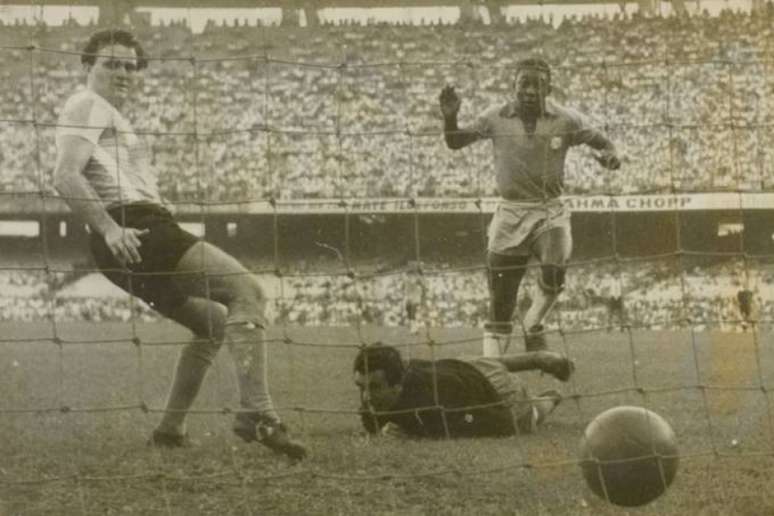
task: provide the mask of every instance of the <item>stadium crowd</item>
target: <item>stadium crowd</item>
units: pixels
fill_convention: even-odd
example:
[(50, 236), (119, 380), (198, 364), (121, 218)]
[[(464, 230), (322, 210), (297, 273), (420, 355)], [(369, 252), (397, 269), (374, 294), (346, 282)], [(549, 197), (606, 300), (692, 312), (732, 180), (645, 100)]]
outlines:
[[(202, 34), (192, 34), (183, 24), (138, 29), (153, 60), (144, 77), (132, 123), (149, 137), (154, 165), (159, 167), (163, 192), (172, 201), (204, 200), (227, 203), (263, 198), (426, 196), (487, 196), (495, 193), (488, 147), (475, 146), (454, 154), (443, 146), (436, 96), (446, 83), (455, 83), (464, 100), (462, 119), (470, 121), (488, 105), (505, 101), (512, 81), (510, 67), (524, 54), (543, 54), (555, 68), (555, 98), (590, 115), (611, 134), (626, 162), (620, 173), (605, 173), (584, 153), (571, 154), (567, 168), (569, 193), (640, 193), (671, 190), (764, 189), (774, 185), (774, 103), (774, 70), (771, 66), (773, 8), (763, 14), (724, 11), (720, 16), (642, 17), (636, 15), (590, 16), (566, 19), (557, 27), (542, 19), (511, 23), (508, 27), (356, 25), (297, 28), (210, 26)], [(7, 130), (0, 132), (0, 192), (51, 191), (54, 125), (62, 102), (83, 80), (76, 54), (95, 27), (4, 26), (0, 36), (0, 118)]]
[[(621, 329), (624, 324), (635, 328), (662, 329), (692, 328), (698, 331), (713, 329), (732, 331), (744, 329), (735, 295), (746, 284), (752, 291), (758, 307), (756, 318), (770, 328), (774, 323), (774, 270), (752, 266), (746, 270), (741, 264), (729, 261), (708, 266), (680, 269), (677, 264), (645, 261), (629, 264), (578, 263), (571, 267), (566, 291), (560, 298), (559, 305), (549, 322), (549, 330), (576, 331)], [(263, 273), (258, 274), (270, 299), (268, 315), (275, 325), (339, 326), (358, 325), (408, 326), (404, 295), (406, 282), (417, 281), (417, 275), (402, 269), (383, 273), (365, 273), (354, 277), (344, 274), (298, 274), (281, 277)], [(0, 272), (0, 286), (17, 285), (4, 288), (0, 303), (0, 321), (134, 321), (150, 322), (162, 320), (143, 303), (128, 296), (102, 295), (94, 289), (83, 295), (68, 294), (68, 280), (51, 282), (43, 272), (7, 271)], [(417, 318), (424, 327), (480, 327), (486, 319), (488, 298), (483, 270), (431, 266), (422, 277), (426, 294), (419, 308)], [(616, 296), (622, 296), (623, 318), (610, 319), (610, 299)], [(522, 314), (528, 305), (529, 290), (535, 287), (534, 271), (530, 271), (520, 304)]]
[[(137, 29), (152, 58), (131, 121), (148, 138), (164, 195), (172, 201), (240, 202), (248, 199), (411, 196), (462, 197), (495, 195), (490, 149), (479, 145), (454, 154), (444, 147), (437, 97), (444, 84), (454, 83), (464, 100), (462, 119), (470, 121), (485, 108), (508, 98), (513, 64), (526, 54), (542, 54), (555, 68), (555, 96), (559, 101), (591, 115), (610, 133), (625, 161), (620, 173), (603, 173), (587, 154), (571, 153), (567, 168), (567, 192), (624, 194), (662, 191), (761, 190), (774, 187), (774, 70), (771, 66), (774, 11), (770, 4), (765, 14), (724, 11), (719, 17), (584, 16), (565, 20), (556, 27), (544, 19), (515, 22), (506, 27), (353, 25), (294, 28), (210, 26), (201, 34), (192, 34), (183, 23)], [(94, 27), (14, 25), (0, 29), (0, 142), (0, 193), (53, 191), (54, 129), (62, 101), (83, 81), (77, 53)], [(591, 265), (573, 266), (552, 325), (567, 330), (609, 327), (607, 298), (622, 294), (627, 324), (670, 329), (688, 323), (700, 328), (730, 325), (739, 318), (732, 294), (745, 282), (738, 266), (726, 265), (679, 270), (651, 262), (615, 271)], [(357, 275), (325, 274), (262, 277), (272, 294), (271, 316), (276, 324), (329, 325), (370, 323), (394, 326), (406, 324), (402, 285), (416, 279), (401, 271)], [(98, 296), (64, 297), (61, 287), (73, 280), (33, 271), (0, 270), (0, 321), (58, 320), (117, 321), (158, 319), (146, 306), (127, 297)], [(426, 298), (420, 310), (421, 321), (428, 326), (480, 326), (486, 318), (487, 296), (483, 271), (439, 266), (426, 273)], [(752, 277), (761, 306), (760, 319), (774, 320), (774, 278), (758, 271)]]

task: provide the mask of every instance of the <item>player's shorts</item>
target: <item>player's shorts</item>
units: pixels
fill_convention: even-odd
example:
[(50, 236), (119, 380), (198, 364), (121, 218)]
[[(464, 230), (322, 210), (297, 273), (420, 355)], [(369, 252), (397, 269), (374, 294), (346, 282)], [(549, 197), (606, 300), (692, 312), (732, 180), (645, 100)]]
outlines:
[(90, 243), (92, 254), (98, 267), (109, 280), (127, 292), (140, 298), (163, 315), (167, 315), (185, 301), (187, 296), (179, 289), (173, 279), (173, 273), (182, 257), (199, 239), (179, 226), (169, 211), (159, 205), (142, 203), (137, 203), (107, 210), (111, 217), (122, 226), (149, 230), (148, 234), (141, 237), (142, 244), (138, 250), (142, 259), (141, 263), (122, 265), (114, 256), (106, 244), (103, 237), (95, 232), (91, 232)]
[(515, 427), (522, 432), (530, 432), (534, 427), (536, 415), (533, 410), (528, 391), (518, 374), (510, 372), (498, 359), (486, 357), (472, 356), (463, 356), (458, 359), (472, 365), (486, 377), (504, 402), (508, 404), (512, 415)]
[(571, 231), (570, 218), (570, 211), (558, 200), (554, 200), (544, 203), (537, 203), (500, 199), (488, 228), (488, 251), (497, 254), (521, 256), (532, 254), (531, 248), (537, 238), (545, 232), (558, 228), (570, 235)]

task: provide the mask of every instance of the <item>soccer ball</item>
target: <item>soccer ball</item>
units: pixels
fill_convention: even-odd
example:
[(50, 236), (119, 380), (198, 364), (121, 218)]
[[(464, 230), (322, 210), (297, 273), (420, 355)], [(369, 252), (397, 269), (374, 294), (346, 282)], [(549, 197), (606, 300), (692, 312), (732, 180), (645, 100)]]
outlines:
[(629, 507), (644, 505), (663, 494), (675, 478), (679, 462), (677, 441), (673, 429), (661, 416), (644, 408), (631, 406), (620, 406), (602, 412), (589, 423), (581, 440), (579, 453), (583, 475), (590, 489), (598, 496), (614, 504)]

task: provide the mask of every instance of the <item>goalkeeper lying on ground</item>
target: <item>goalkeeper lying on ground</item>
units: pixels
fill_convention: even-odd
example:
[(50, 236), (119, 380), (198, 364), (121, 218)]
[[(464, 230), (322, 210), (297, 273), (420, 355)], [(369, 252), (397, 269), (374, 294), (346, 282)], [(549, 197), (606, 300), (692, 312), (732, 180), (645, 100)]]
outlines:
[(540, 351), (500, 357), (464, 357), (431, 361), (417, 359), (404, 362), (398, 350), (390, 346), (376, 345), (361, 349), (354, 362), (354, 379), (361, 396), (361, 419), (366, 430), (371, 433), (379, 432), (396, 437), (471, 437), (504, 436), (532, 433), (559, 404), (562, 395), (553, 390), (545, 392), (535, 398), (530, 398), (518, 372), (532, 370), (542, 371), (566, 382), (574, 370), (573, 362), (559, 353)]

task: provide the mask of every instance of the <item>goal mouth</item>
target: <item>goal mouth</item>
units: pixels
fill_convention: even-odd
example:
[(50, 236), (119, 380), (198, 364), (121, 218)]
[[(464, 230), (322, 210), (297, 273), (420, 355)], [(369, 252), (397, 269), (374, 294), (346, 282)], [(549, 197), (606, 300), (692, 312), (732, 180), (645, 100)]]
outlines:
[[(172, 14), (148, 3), (101, 2), (99, 8), (56, 2), (0, 7), (0, 354), (0, 441), (2, 448), (0, 512), (216, 513), (226, 506), (249, 512), (377, 513), (576, 512), (616, 501), (584, 484), (584, 468), (598, 474), (610, 465), (578, 452), (582, 430), (602, 411), (626, 405), (654, 411), (672, 424), (678, 449), (644, 454), (653, 481), (642, 497), (668, 515), (768, 506), (772, 424), (769, 390), (774, 358), (768, 348), (774, 317), (774, 139), (769, 18), (748, 11), (697, 17), (693, 4), (640, 2), (642, 9), (688, 10), (688, 16), (631, 16), (632, 5), (587, 4), (588, 17), (558, 16), (567, 6), (422, 1), (422, 6), (387, 0), (375, 8), (366, 2), (263, 2), (260, 14), (243, 2), (190, 1)], [(177, 271), (180, 255), (143, 256), (144, 265), (98, 264), (91, 249), (106, 230), (82, 218), (97, 206), (143, 211), (149, 204), (170, 214), (164, 223), (180, 227), (160, 244), (206, 242), (242, 264), (238, 270), (202, 259), (193, 270)], [(409, 372), (392, 399), (422, 380), (415, 405), (373, 410), (380, 383), (362, 390), (352, 381), (354, 356), (377, 343), (397, 349)], [(67, 99), (92, 90), (95, 71), (134, 77), (136, 88), (121, 107), (89, 97), (104, 109), (77, 120), (65, 116)], [(82, 48), (95, 29), (130, 28), (146, 49), (147, 69), (137, 70), (114, 49), (97, 53), (89, 71), (81, 65)], [(533, 53), (552, 66), (547, 105), (522, 113), (518, 105), (516, 62)], [(84, 170), (92, 189), (61, 191), (58, 151), (75, 137), (96, 146)], [(243, 413), (264, 413), (283, 438), (267, 448), (234, 439), (233, 420)], [(229, 341), (219, 323), (248, 289), (260, 324)], [(188, 406), (169, 404), (177, 367), (203, 373)], [(534, 365), (553, 352), (575, 365), (557, 382)], [(161, 421), (178, 421), (165, 448), (144, 445)], [(454, 125), (446, 118), (440, 97), (449, 85), (461, 101)], [(176, 317), (186, 302), (207, 307), (187, 330)], [(153, 245), (140, 226), (126, 224), (125, 213), (113, 221), (138, 232), (136, 250)], [(246, 10), (224, 25), (211, 19), (232, 7)], [(496, 432), (477, 432), (477, 424), (494, 413)], [(456, 364), (486, 354), (481, 371)], [(541, 393), (557, 393), (556, 402), (541, 413)], [(411, 21), (405, 24), (368, 23), (387, 15)], [(158, 175), (134, 174), (133, 166), (147, 165)], [(530, 422), (528, 436), (517, 425), (526, 413)]]

